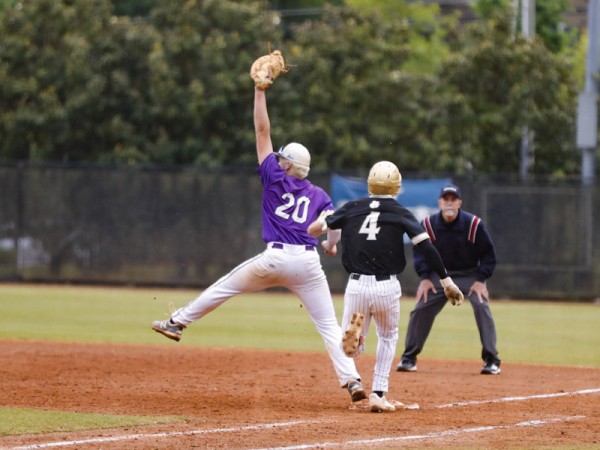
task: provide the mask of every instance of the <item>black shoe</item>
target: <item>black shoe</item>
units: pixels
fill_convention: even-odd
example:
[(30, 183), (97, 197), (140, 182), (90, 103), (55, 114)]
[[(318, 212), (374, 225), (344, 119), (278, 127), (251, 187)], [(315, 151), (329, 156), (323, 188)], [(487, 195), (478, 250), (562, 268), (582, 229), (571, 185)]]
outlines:
[(397, 367), (397, 371), (402, 372), (416, 372), (417, 368), (416, 363), (411, 362), (407, 360), (403, 360)]
[(501, 373), (501, 370), (499, 366), (495, 363), (486, 363), (482, 369), (481, 370), (481, 374), (490, 375), (497, 375)]
[(366, 393), (362, 384), (359, 380), (353, 380), (347, 383), (347, 388), (352, 400), (352, 402), (356, 402), (367, 398)]

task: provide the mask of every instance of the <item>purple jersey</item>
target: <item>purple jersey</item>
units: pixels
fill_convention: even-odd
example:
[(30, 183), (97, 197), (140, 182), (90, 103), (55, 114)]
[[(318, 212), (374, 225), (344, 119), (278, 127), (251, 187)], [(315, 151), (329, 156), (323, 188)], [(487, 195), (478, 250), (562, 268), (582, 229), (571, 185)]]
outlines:
[(286, 174), (277, 161), (275, 153), (271, 153), (263, 161), (258, 170), (263, 185), (262, 216), (263, 229), (262, 234), (264, 242), (279, 242), (298, 245), (306, 244), (317, 245), (319, 241), (307, 233), (308, 226), (317, 219), (322, 210), (334, 210), (330, 197), (324, 190), (314, 185), (306, 179), (302, 180)]

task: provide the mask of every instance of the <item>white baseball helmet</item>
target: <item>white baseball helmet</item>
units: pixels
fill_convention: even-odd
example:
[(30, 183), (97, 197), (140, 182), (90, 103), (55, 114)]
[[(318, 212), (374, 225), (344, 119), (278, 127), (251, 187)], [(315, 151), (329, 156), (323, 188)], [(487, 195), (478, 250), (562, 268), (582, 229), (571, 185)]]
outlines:
[(307, 176), (310, 167), (311, 157), (307, 148), (301, 144), (293, 142), (279, 149), (278, 156), (286, 159), (292, 163), (295, 169), (293, 174), (299, 178), (303, 179)]
[(388, 161), (380, 161), (371, 168), (368, 178), (368, 190), (370, 195), (388, 195), (397, 196), (400, 190), (402, 182), (402, 177), (396, 165)]

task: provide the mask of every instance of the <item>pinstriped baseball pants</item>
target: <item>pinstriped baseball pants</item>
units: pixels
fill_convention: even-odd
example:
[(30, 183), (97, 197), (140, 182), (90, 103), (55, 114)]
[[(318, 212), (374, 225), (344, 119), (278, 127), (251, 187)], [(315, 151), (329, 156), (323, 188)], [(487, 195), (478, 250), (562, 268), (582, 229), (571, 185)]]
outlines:
[(363, 335), (365, 339), (363, 345), (358, 348), (354, 357), (358, 356), (364, 350), (371, 320), (375, 323), (377, 339), (376, 360), (371, 390), (387, 393), (389, 385), (389, 376), (395, 355), (398, 338), (398, 325), (400, 317), (400, 298), (402, 294), (400, 283), (395, 275), (388, 280), (376, 281), (375, 276), (361, 275), (358, 280), (350, 278), (345, 290), (342, 323), (342, 330), (345, 330), (350, 322), (353, 313), (358, 312), (364, 314)]

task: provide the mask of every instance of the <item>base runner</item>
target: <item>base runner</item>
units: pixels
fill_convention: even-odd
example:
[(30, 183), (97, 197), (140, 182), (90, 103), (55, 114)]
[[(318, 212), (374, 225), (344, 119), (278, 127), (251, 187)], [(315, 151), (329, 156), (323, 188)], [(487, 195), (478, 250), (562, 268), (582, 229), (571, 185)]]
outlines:
[[(399, 204), (395, 199), (401, 187), (401, 176), (397, 167), (391, 162), (381, 161), (371, 168), (368, 179), (368, 197), (348, 202), (334, 213), (325, 212), (307, 229), (312, 236), (318, 236), (328, 230), (341, 230), (342, 262), (350, 277), (345, 290), (342, 326), (344, 332), (342, 346), (346, 355), (356, 357), (363, 351), (371, 320), (375, 323), (378, 339), (372, 389), (369, 399), (369, 405), (372, 412), (395, 411), (394, 405), (386, 399), (389, 376), (395, 354), (398, 337), (398, 324), (400, 317), (400, 298), (402, 293), (398, 275), (404, 270), (406, 263), (404, 252), (403, 234), (407, 233), (413, 244), (421, 249), (433, 270), (439, 275), (446, 294), (452, 303), (459, 305), (463, 300), (463, 295), (447, 274), (439, 254), (430, 241), (428, 234), (411, 212)], [(324, 240), (321, 245), (328, 254), (335, 254), (337, 249), (330, 247), (330, 240)]]

